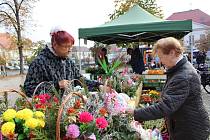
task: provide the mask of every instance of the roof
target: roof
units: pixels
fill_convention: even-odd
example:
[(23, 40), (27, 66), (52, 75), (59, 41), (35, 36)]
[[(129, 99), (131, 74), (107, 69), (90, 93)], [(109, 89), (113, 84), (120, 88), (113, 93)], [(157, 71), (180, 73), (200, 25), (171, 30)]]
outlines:
[(74, 46), (72, 52), (90, 52), (89, 48), (82, 46)]
[(157, 17), (148, 12), (139, 6), (137, 5), (136, 5), (129, 10), (129, 11), (122, 15), (120, 17), (113, 20), (100, 26), (100, 27), (111, 26), (121, 25), (136, 24), (143, 23), (156, 22), (160, 22), (164, 21), (164, 20)]
[(198, 9), (193, 9), (195, 10), (192, 10), (180, 12), (173, 13), (172, 15), (167, 18), (167, 20), (186, 20), (190, 19), (195, 22), (210, 26), (210, 15), (209, 15)]
[(146, 11), (138, 5), (136, 5), (131, 8), (124, 14), (113, 20), (109, 22), (99, 26), (91, 28), (80, 28), (79, 31), (79, 38), (100, 42), (106, 44), (122, 43), (129, 42), (140, 42), (138, 41), (147, 42), (153, 42), (163, 37), (172, 36), (177, 38), (181, 38), (188, 33), (192, 31), (192, 22), (191, 20), (179, 21), (168, 21), (158, 18)]
[(12, 42), (12, 38), (10, 34), (8, 33), (0, 33), (0, 48), (8, 49), (14, 47)]

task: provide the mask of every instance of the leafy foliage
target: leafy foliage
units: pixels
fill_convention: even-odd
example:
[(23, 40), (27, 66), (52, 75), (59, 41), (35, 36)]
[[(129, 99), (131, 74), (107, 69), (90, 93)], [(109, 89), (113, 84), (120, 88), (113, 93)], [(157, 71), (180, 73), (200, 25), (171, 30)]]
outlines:
[(108, 65), (105, 60), (105, 59), (100, 60), (99, 58), (98, 61), (102, 68), (105, 72), (106, 76), (108, 77), (112, 76), (115, 70), (120, 66), (121, 66), (122, 62), (120, 59), (120, 58), (119, 56), (116, 60), (115, 58), (115, 62), (114, 60), (111, 65)]
[(45, 46), (46, 42), (42, 40), (43, 41), (40, 41), (33, 43), (33, 48), (35, 48), (33, 52), (32, 56), (26, 59), (28, 65), (29, 64), (34, 60), (34, 59), (41, 51)]
[(199, 39), (196, 43), (197, 48), (201, 51), (208, 51), (210, 48), (210, 31), (208, 32), (206, 32), (208, 33), (201, 38), (200, 37), (200, 41)]

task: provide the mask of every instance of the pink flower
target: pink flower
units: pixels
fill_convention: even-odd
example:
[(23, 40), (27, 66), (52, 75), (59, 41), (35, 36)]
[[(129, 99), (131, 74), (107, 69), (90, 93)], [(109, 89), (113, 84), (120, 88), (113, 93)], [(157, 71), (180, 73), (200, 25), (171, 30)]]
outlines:
[(103, 129), (107, 127), (108, 125), (108, 124), (107, 120), (103, 117), (100, 117), (96, 119), (96, 126), (101, 129)]
[(91, 140), (96, 140), (96, 137), (94, 133), (92, 133), (88, 138)]
[(0, 140), (3, 140), (3, 137), (1, 131), (0, 134)]
[(132, 79), (129, 79), (128, 82), (129, 85), (132, 85), (133, 82)]
[(125, 67), (122, 72), (121, 76), (125, 76), (128, 72), (128, 67)]
[(77, 138), (80, 134), (79, 127), (77, 125), (73, 124), (72, 124), (68, 126), (66, 136), (70, 138)]
[(93, 116), (88, 112), (82, 112), (79, 116), (79, 121), (83, 123), (88, 123), (92, 121), (93, 120)]

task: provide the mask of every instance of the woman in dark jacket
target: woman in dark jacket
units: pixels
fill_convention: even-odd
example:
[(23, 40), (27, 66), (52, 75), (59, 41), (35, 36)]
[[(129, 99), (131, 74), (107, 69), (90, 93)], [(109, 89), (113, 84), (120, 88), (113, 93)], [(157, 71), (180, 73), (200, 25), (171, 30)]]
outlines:
[(161, 118), (165, 117), (166, 121), (166, 125), (170, 136), (170, 140), (206, 140), (210, 133), (210, 124), (208, 114), (205, 109), (202, 101), (201, 92), (201, 84), (200, 79), (196, 71), (192, 65), (183, 55), (183, 48), (177, 39), (169, 37), (158, 40), (154, 47), (153, 52), (159, 57), (162, 64), (166, 67), (167, 71), (166, 73), (167, 77), (166, 83), (162, 91), (161, 100), (156, 104), (145, 108), (132, 110), (128, 109), (128, 113), (133, 113), (135, 121), (141, 121), (152, 120)]
[[(78, 79), (82, 77), (82, 76), (79, 71), (78, 67), (77, 67), (69, 56), (70, 53), (73, 47), (74, 42), (74, 38), (67, 32), (61, 29), (56, 29), (52, 31), (51, 32), (51, 45), (46, 46), (40, 53), (33, 61), (30, 65), (29, 68), (28, 72), (26, 76), (26, 79), (24, 83), (24, 88), (26, 93), (30, 98), (33, 94), (37, 86), (38, 85), (43, 82), (48, 82), (52, 84), (53, 84), (57, 91), (64, 91), (68, 86), (70, 81), (74, 79)], [(99, 83), (94, 81), (86, 80), (85, 81), (87, 85), (89, 85), (94, 86), (94, 87), (99, 85)], [(43, 87), (46, 88), (48, 87)]]

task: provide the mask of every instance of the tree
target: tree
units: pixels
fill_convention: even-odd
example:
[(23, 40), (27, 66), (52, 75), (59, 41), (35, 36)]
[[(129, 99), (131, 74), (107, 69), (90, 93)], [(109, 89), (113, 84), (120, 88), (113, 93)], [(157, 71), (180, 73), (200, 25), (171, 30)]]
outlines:
[(153, 15), (157, 16), (158, 17), (163, 18), (163, 16), (161, 8), (157, 6), (156, 1), (157, 0), (116, 0), (114, 1), (115, 5), (115, 9), (114, 13), (109, 15), (110, 16), (110, 20), (112, 20), (118, 17), (128, 11), (132, 6), (136, 4), (138, 5)]
[(27, 58), (26, 61), (28, 65), (34, 60), (34, 58), (38, 57), (37, 56), (45, 46), (47, 43), (43, 40), (35, 42), (32, 44), (32, 48), (30, 49), (33, 49), (33, 53), (31, 57)]
[(199, 50), (202, 51), (207, 52), (210, 48), (210, 31), (208, 31), (205, 36), (201, 37), (200, 40), (196, 41), (196, 45)]
[(20, 67), (20, 74), (23, 74), (23, 46), (22, 31), (24, 31), (24, 28), (27, 22), (30, 17), (32, 8), (33, 8), (33, 4), (39, 0), (0, 0), (0, 24), (2, 24), (7, 28), (14, 31), (16, 35), (17, 41), (17, 45), (19, 53)]

